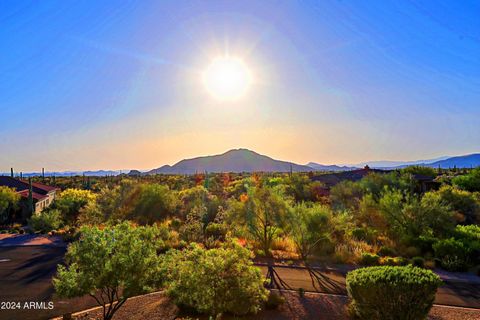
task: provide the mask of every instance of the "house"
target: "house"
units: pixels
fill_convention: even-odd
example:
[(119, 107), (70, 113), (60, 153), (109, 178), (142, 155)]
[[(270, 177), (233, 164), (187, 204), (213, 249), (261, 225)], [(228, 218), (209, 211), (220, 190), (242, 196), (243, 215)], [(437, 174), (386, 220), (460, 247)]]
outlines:
[(310, 177), (312, 181), (318, 181), (322, 183), (324, 187), (324, 193), (329, 195), (329, 190), (334, 186), (340, 182), (346, 180), (355, 182), (360, 180), (366, 176), (371, 173), (385, 173), (392, 172), (388, 170), (372, 169), (368, 166), (366, 166), (362, 169), (360, 169), (349, 171), (345, 171), (326, 174), (322, 174)]
[[(32, 195), (34, 206), (34, 213), (40, 213), (44, 209), (51, 205), (60, 190), (59, 188), (38, 183), (32, 183)], [(28, 199), (30, 190), (29, 182), (25, 180), (15, 178), (8, 176), (0, 176), (0, 186), (4, 186), (9, 187), (15, 190), (20, 194), (24, 202)]]

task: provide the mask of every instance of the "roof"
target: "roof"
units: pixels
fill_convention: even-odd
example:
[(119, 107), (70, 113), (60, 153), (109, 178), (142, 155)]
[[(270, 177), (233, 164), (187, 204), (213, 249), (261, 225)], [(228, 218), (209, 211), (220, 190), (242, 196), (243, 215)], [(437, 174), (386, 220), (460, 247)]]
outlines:
[(371, 173), (387, 173), (390, 171), (376, 169), (365, 168), (356, 170), (349, 171), (345, 171), (328, 174), (323, 174), (311, 177), (311, 181), (318, 181), (323, 183), (327, 187), (332, 187), (340, 182), (345, 180), (354, 181), (359, 181), (364, 177)]
[[(46, 195), (41, 194), (34, 192), (32, 192), (32, 197), (33, 199), (38, 201), (44, 199), (49, 197)], [(19, 192), (18, 193), (23, 197), (28, 198), (29, 192), (28, 188), (27, 190), (23, 190)]]
[[(0, 186), (4, 186), (12, 188), (18, 192), (23, 197), (28, 197), (29, 189), (29, 183), (28, 181), (10, 177), (11, 176), (0, 176)], [(57, 190), (61, 190), (59, 188), (45, 185), (40, 183), (32, 183), (32, 192), (33, 198), (37, 200), (45, 198), (49, 192)]]

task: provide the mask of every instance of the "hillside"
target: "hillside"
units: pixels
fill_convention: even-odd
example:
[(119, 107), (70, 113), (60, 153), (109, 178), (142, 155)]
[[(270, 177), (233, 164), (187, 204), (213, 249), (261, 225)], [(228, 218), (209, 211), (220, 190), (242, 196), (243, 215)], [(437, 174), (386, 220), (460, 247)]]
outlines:
[(453, 157), (424, 165), (433, 168), (438, 168), (438, 167), (446, 169), (455, 167), (460, 168), (467, 168), (476, 167), (480, 166), (480, 153), (476, 153), (478, 154), (473, 154)]
[(192, 174), (196, 172), (284, 172), (290, 172), (288, 171), (298, 172), (313, 171), (314, 169), (308, 166), (295, 164), (291, 162), (276, 160), (247, 149), (234, 149), (219, 155), (206, 156), (182, 160), (172, 166), (166, 165), (156, 169), (151, 170), (146, 174)]
[(319, 164), (314, 162), (310, 162), (306, 165), (316, 170), (317, 171), (348, 171), (358, 169), (358, 167), (350, 166), (329, 165), (327, 165)]

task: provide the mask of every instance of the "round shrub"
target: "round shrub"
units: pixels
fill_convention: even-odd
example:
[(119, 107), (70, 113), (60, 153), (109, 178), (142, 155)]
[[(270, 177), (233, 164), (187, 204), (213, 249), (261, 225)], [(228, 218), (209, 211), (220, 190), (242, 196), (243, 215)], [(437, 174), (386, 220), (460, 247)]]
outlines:
[(377, 254), (383, 257), (391, 256), (390, 257), (397, 255), (394, 249), (390, 247), (386, 246), (382, 246), (379, 250)]
[(368, 233), (366, 229), (364, 228), (356, 228), (352, 230), (352, 236), (358, 240), (366, 240), (368, 237)]
[(425, 319), (432, 306), (437, 288), (442, 284), (440, 277), (431, 271), (411, 266), (400, 267), (384, 266), (380, 267), (373, 267), (361, 268), (348, 273), (346, 279), (347, 292), (351, 300), (350, 310), (360, 319), (371, 320), (414, 320)]
[(399, 263), (398, 259), (391, 257), (385, 257), (381, 259), (381, 264), (383, 265), (394, 266), (399, 265)]
[(369, 253), (363, 253), (360, 258), (360, 264), (362, 265), (369, 266), (378, 265), (380, 261), (380, 257), (378, 255)]
[(269, 293), (264, 287), (264, 278), (259, 268), (253, 266), (251, 259), (252, 253), (247, 249), (233, 243), (227, 243), (223, 247), (206, 250), (194, 243), (182, 251), (176, 250), (171, 250), (165, 254), (162, 271), (165, 281), (165, 286), (167, 293), (177, 305), (194, 309), (199, 313), (208, 314), (215, 317), (224, 313), (230, 313), (236, 315), (243, 315), (249, 313), (256, 313), (267, 299)]
[(422, 257), (420, 257), (416, 256), (418, 257), (413, 257), (411, 261), (412, 265), (416, 267), (424, 268), (425, 263), (425, 259)]
[(63, 223), (61, 213), (58, 209), (52, 209), (46, 210), (38, 214), (34, 214), (28, 221), (29, 226), (32, 230), (36, 232), (47, 233), (51, 231), (59, 228)]
[(464, 271), (468, 269), (469, 263), (470, 248), (461, 241), (457, 240), (453, 238), (441, 240), (434, 244), (433, 247), (436, 256), (440, 261), (441, 265), (445, 270), (454, 271)]

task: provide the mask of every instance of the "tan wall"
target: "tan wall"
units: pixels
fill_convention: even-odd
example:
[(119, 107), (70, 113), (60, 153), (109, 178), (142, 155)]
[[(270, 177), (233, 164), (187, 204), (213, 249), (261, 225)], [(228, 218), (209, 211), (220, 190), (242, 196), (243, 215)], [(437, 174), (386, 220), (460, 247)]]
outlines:
[(41, 201), (37, 201), (35, 205), (35, 213), (37, 214), (44, 210), (45, 208), (49, 207), (55, 198), (56, 196), (56, 192), (54, 191), (50, 191), (52, 192), (48, 193), (48, 198), (42, 199)]

